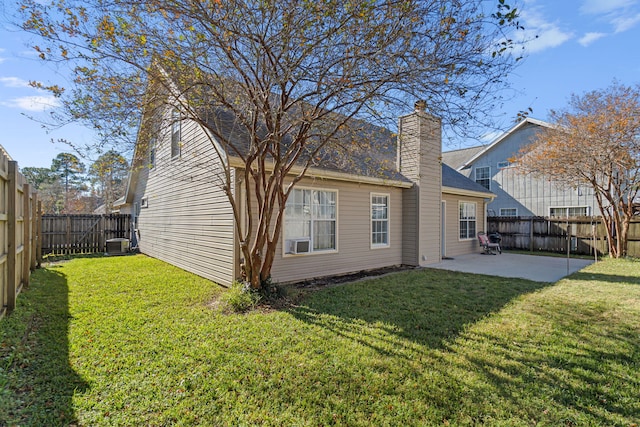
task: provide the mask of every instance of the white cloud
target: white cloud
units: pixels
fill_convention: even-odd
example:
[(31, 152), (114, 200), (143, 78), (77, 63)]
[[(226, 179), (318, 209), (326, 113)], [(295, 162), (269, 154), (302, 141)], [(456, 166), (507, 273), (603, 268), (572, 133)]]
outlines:
[(528, 10), (523, 10), (521, 14), (521, 19), (525, 29), (522, 34), (522, 41), (525, 45), (525, 48), (528, 53), (534, 53), (559, 46), (566, 42), (575, 36), (572, 32), (563, 30), (558, 23), (549, 21), (534, 7)]
[(29, 82), (19, 78), (15, 77), (0, 77), (0, 84), (1, 84), (7, 87), (12, 87), (16, 88), (23, 87), (30, 87)]
[(610, 13), (617, 10), (626, 8), (636, 3), (636, 1), (622, 0), (585, 0), (582, 5), (580, 9), (583, 13), (592, 14), (597, 14)]
[(595, 15), (612, 25), (616, 33), (624, 32), (634, 27), (640, 23), (640, 7), (639, 0), (585, 0), (579, 10), (584, 14)]
[(589, 32), (579, 39), (578, 41), (582, 46), (586, 47), (588, 46), (599, 39), (604, 37), (608, 34), (604, 33), (594, 32)]
[(561, 45), (572, 38), (573, 38), (573, 33), (563, 31), (557, 27), (551, 25), (550, 27), (542, 28), (535, 32), (535, 38), (528, 42), (526, 46), (527, 52), (532, 53), (539, 52), (551, 48), (557, 47)]
[(640, 21), (640, 12), (632, 16), (619, 16), (611, 19), (611, 23), (614, 27), (616, 33), (624, 32), (636, 26)]
[(48, 110), (59, 106), (60, 104), (59, 100), (53, 96), (25, 96), (27, 97), (22, 97), (11, 99), (2, 103), (2, 105), (12, 108), (16, 108), (34, 112), (39, 112)]

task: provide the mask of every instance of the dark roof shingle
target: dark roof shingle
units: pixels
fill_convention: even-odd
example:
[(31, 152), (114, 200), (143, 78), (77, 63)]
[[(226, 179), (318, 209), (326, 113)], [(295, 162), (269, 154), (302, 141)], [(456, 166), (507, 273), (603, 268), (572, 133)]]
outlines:
[(449, 166), (443, 163), (442, 166), (442, 185), (447, 187), (470, 191), (487, 193), (488, 195), (492, 193), (483, 186), (470, 179), (456, 171)]

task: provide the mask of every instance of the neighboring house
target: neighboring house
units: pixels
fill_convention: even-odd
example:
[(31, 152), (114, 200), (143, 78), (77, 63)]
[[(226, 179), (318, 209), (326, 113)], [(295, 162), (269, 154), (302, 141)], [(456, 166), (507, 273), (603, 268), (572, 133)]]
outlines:
[[(321, 167), (311, 168), (289, 196), (280, 242), (272, 269), (272, 279), (279, 283), (398, 265), (424, 266), (440, 262), (442, 256), (452, 256), (479, 251), (476, 233), (485, 230), (486, 205), (494, 196), (488, 190), (441, 163), (441, 122), (429, 116), (418, 102), (415, 112), (399, 118), (399, 133), (397, 139), (385, 128), (371, 127), (377, 131), (366, 157), (351, 160), (362, 167), (339, 169), (337, 159), (327, 158)], [(203, 128), (190, 121), (172, 122), (169, 109), (164, 118), (166, 131), (139, 133), (150, 136), (148, 141), (138, 141), (126, 194), (117, 207), (121, 213), (132, 213), (136, 230), (134, 243), (142, 252), (227, 286), (240, 275), (241, 256), (231, 206), (223, 191), (216, 185), (222, 167)], [(223, 159), (230, 166), (235, 192), (240, 204), (244, 199), (244, 187), (241, 183), (243, 164), (236, 157)]]
[(581, 186), (577, 188), (562, 186), (552, 181), (521, 173), (510, 160), (519, 155), (520, 150), (533, 142), (537, 132), (552, 125), (545, 122), (527, 117), (488, 145), (452, 151), (443, 153), (443, 162), (491, 191), (497, 196), (488, 206), (488, 216), (544, 216), (557, 217), (598, 215), (599, 211), (593, 190), (590, 186)]

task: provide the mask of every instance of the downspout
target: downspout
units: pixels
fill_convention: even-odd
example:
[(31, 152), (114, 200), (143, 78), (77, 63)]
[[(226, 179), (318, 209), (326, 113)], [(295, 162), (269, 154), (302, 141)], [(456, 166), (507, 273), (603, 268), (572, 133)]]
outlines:
[(484, 198), (483, 201), (484, 220), (484, 224), (483, 226), (484, 232), (488, 235), (489, 232), (487, 226), (488, 228), (488, 223), (487, 219), (488, 215), (488, 204), (490, 203), (491, 199)]

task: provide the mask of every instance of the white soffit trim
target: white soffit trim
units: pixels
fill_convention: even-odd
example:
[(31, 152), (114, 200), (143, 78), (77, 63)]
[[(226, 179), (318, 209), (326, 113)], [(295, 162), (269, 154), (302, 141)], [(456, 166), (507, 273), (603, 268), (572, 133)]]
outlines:
[(498, 197), (493, 193), (484, 192), (480, 192), (469, 190), (461, 189), (452, 187), (442, 186), (442, 193), (466, 196), (482, 198), (487, 198), (492, 200)]
[[(395, 180), (371, 177), (321, 169), (322, 168), (309, 168), (305, 174), (305, 177), (331, 179), (341, 181), (369, 184), (392, 187), (405, 188), (409, 188), (413, 186), (414, 183)], [(229, 157), (229, 166), (242, 169), (245, 167), (244, 161), (236, 157)], [(290, 174), (296, 174), (301, 172), (303, 168), (299, 166), (294, 166), (291, 170)]]

